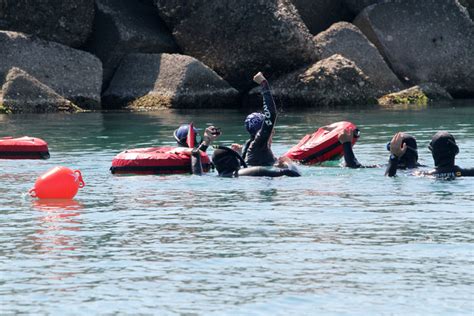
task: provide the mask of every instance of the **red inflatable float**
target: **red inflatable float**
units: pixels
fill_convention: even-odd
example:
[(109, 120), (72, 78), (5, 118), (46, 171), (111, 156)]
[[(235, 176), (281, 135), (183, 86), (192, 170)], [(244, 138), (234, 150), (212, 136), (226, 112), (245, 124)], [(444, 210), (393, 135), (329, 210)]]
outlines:
[(41, 139), (32, 137), (25, 136), (20, 138), (6, 137), (0, 138), (0, 159), (48, 159), (50, 156), (47, 143)]
[[(189, 148), (175, 147), (153, 147), (151, 148), (143, 148), (127, 150), (119, 154), (113, 159), (110, 171), (114, 174), (180, 174), (191, 173), (191, 157), (189, 152)], [(209, 171), (211, 164), (208, 154), (201, 152), (202, 167), (205, 172)]]
[(338, 134), (345, 129), (349, 128), (355, 131), (355, 133), (352, 143), (353, 145), (355, 143), (358, 136), (358, 131), (357, 126), (350, 122), (345, 121), (341, 121), (320, 128), (312, 134), (307, 135), (301, 139), (299, 143), (283, 155), (297, 162), (308, 165), (321, 163), (325, 161), (339, 159), (343, 154), (343, 149), (342, 145), (338, 140)]

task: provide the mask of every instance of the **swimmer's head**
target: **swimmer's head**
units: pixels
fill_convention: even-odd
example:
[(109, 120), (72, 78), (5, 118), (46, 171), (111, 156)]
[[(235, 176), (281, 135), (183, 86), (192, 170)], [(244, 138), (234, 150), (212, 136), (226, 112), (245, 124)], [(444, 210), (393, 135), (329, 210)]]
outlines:
[(220, 147), (215, 149), (212, 157), (212, 161), (215, 167), (218, 172), (219, 176), (228, 177), (232, 177), (236, 171), (240, 170), (241, 163), (238, 157), (238, 153), (229, 148), (224, 148)]
[[(398, 168), (416, 168), (418, 165), (418, 159), (417, 142), (415, 138), (411, 135), (406, 133), (402, 133), (402, 144), (406, 144), (407, 149), (404, 155), (399, 158)], [(388, 143), (387, 146), (387, 150), (391, 151), (390, 150), (390, 143)]]
[(456, 143), (455, 138), (449, 132), (445, 131), (440, 131), (433, 136), (431, 141), (428, 147), (432, 154), (434, 161), (436, 167), (446, 166), (450, 166), (454, 165), (455, 156), (459, 153), (459, 148)]
[(248, 115), (245, 120), (245, 127), (248, 132), (251, 136), (255, 136), (257, 133), (261, 128), (264, 121), (265, 116), (261, 113), (255, 112)]
[(403, 134), (403, 139), (402, 143), (406, 144), (407, 149), (404, 155), (400, 158), (399, 162), (399, 166), (402, 167), (409, 168), (413, 168), (417, 167), (418, 163), (418, 159), (417, 142), (415, 138), (411, 135), (404, 133)]
[[(173, 135), (175, 139), (179, 145), (184, 147), (188, 147), (187, 143), (186, 142), (189, 129), (189, 124), (184, 124), (174, 131)], [(193, 127), (193, 128), (195, 135), (195, 143), (197, 143), (196, 137), (198, 134), (198, 133), (197, 129)]]

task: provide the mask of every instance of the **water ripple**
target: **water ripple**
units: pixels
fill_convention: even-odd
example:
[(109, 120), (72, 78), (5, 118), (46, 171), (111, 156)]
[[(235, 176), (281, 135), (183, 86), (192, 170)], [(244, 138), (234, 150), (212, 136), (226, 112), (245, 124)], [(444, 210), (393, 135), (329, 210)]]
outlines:
[[(301, 166), (303, 178), (263, 178), (221, 179), (212, 174), (204, 176), (112, 176), (108, 170), (113, 156), (125, 148), (173, 143), (170, 136), (177, 123), (193, 119), (198, 127), (209, 123), (225, 126), (226, 141), (241, 141), (245, 139), (240, 122), (242, 113), (144, 114), (91, 113), (82, 115), (48, 116), (38, 122), (37, 116), (1, 117), (5, 132), (11, 135), (32, 135), (49, 139), (52, 158), (46, 161), (0, 161), (0, 290), (2, 314), (181, 314), (286, 315), (290, 311), (297, 314), (354, 315), (428, 314), (435, 315), (472, 313), (474, 201), (472, 178), (446, 182), (419, 178), (403, 172), (395, 180), (382, 177), (387, 156), (384, 145), (397, 130), (407, 130), (418, 137), (422, 162), (432, 164), (426, 144), (439, 126), (454, 131), (462, 151), (457, 159), (461, 166), (474, 166), (473, 107), (445, 108), (434, 107), (418, 111), (357, 110), (322, 113), (286, 113), (281, 116), (274, 144), (275, 153), (281, 154), (300, 137), (319, 126), (337, 120), (350, 119), (359, 124), (363, 136), (354, 149), (359, 160), (367, 164), (381, 164), (382, 168), (353, 170), (342, 168), (338, 162), (319, 167)], [(39, 175), (57, 164), (82, 170), (86, 185), (72, 202), (35, 201), (25, 194)]]

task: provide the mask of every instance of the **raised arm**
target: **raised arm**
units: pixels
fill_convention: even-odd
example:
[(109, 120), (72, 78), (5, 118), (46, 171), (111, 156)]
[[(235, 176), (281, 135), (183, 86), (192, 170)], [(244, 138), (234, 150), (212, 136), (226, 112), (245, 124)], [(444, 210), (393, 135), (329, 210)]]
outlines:
[(220, 128), (218, 128), (214, 126), (210, 126), (205, 129), (204, 133), (203, 140), (201, 143), (198, 147), (201, 151), (205, 152), (212, 143), (221, 133)]
[(399, 159), (401, 157), (404, 155), (407, 149), (407, 145), (403, 142), (403, 137), (402, 133), (398, 132), (399, 133), (395, 134), (390, 143), (390, 150), (391, 154), (389, 159), (389, 163), (385, 173), (386, 176), (392, 177), (396, 175)]
[(272, 95), (270, 89), (268, 82), (261, 72), (259, 72), (254, 76), (253, 80), (260, 85), (261, 89), (261, 93), (263, 98), (263, 113), (265, 117), (261, 130), (257, 134), (255, 141), (258, 142), (267, 142), (270, 137), (275, 124), (277, 115), (276, 106)]
[(201, 160), (201, 152), (206, 152), (207, 149), (212, 143), (221, 133), (220, 128), (213, 126), (208, 126), (204, 132), (203, 140), (199, 146), (191, 151), (191, 170), (192, 174), (199, 175), (203, 175), (203, 170)]

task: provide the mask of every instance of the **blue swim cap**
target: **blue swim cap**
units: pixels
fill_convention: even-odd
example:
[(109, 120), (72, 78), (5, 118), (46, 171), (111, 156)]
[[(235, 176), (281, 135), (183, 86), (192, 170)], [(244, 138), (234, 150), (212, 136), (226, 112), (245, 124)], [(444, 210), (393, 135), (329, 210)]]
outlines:
[(265, 116), (261, 113), (255, 112), (248, 115), (245, 120), (245, 127), (249, 134), (253, 136), (254, 135), (260, 130), (264, 121)]
[[(187, 146), (186, 141), (189, 129), (189, 124), (184, 124), (174, 131), (174, 135), (173, 133), (175, 139), (180, 145), (188, 147)], [(198, 133), (197, 129), (193, 127), (196, 136)]]

